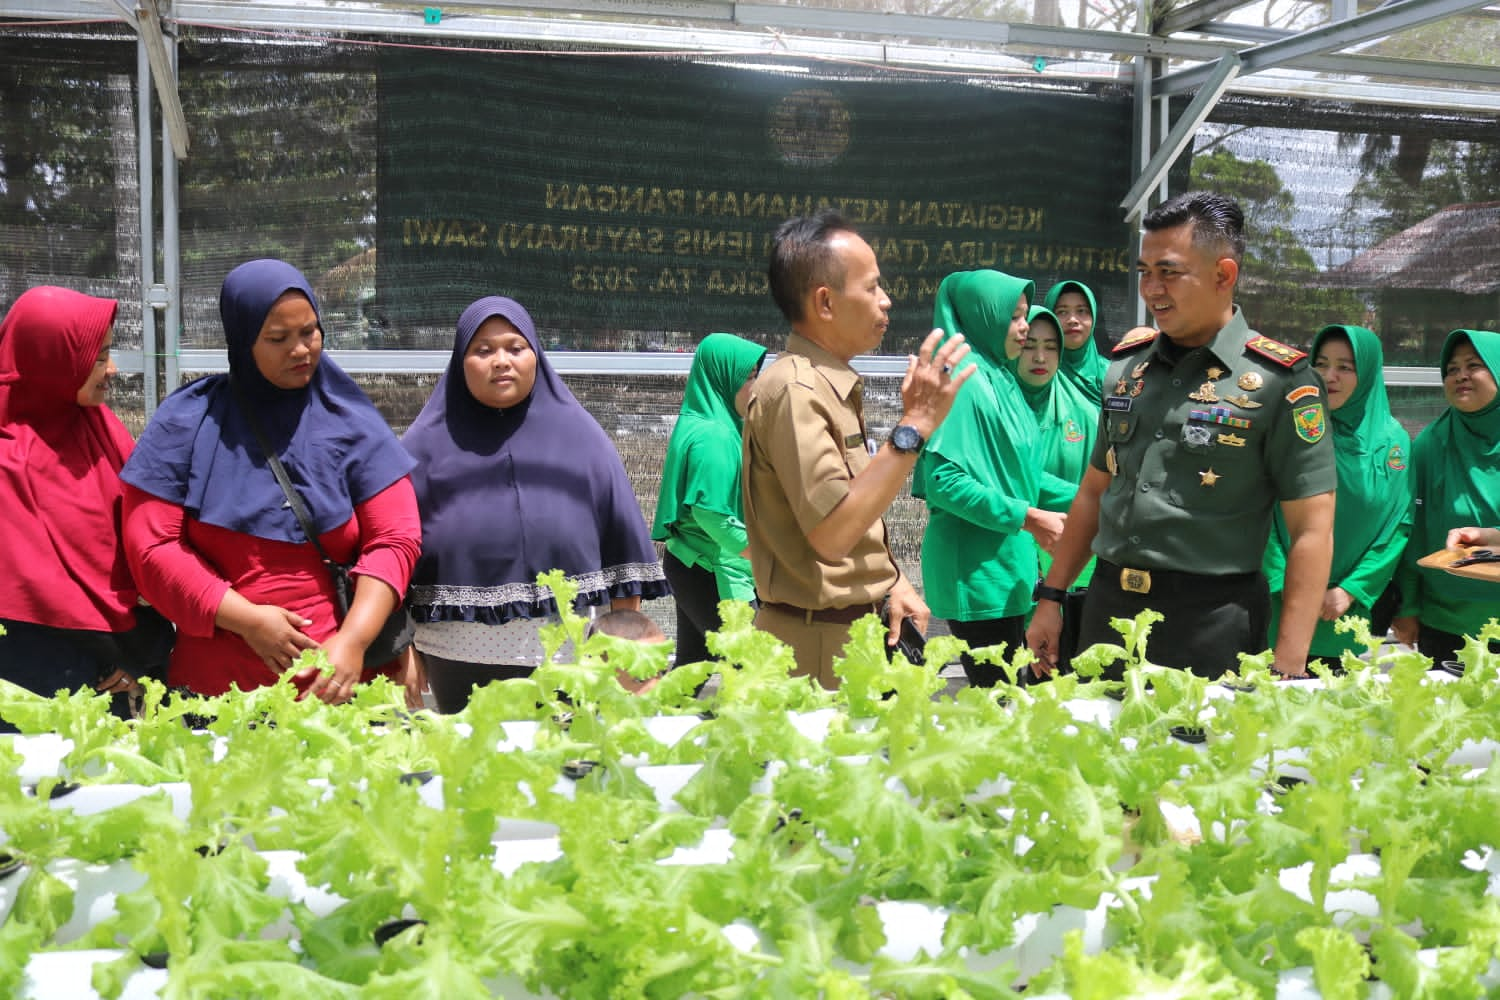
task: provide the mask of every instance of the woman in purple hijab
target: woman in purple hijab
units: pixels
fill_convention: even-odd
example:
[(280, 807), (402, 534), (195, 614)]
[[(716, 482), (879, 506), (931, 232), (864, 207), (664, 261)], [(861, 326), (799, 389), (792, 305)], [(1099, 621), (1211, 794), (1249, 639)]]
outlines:
[[(419, 521), (408, 473), (413, 464), (378, 411), (350, 377), (322, 354), (323, 333), (314, 293), (301, 272), (280, 260), (261, 259), (238, 266), (225, 279), (219, 302), (229, 356), (229, 374), (209, 375), (176, 390), (161, 403), (122, 472), (125, 552), (143, 596), (177, 625), (178, 636), (168, 671), (169, 682), (209, 696), (273, 683), (305, 649), (322, 648), (335, 669), (329, 674), (306, 670), (296, 680), (307, 694), (333, 702), (347, 701), (357, 683), (373, 675), (363, 669), (364, 652), (404, 593), (420, 544)], [(342, 622), (337, 618), (333, 579), (296, 517), (266, 458), (261, 438), (277, 455), (306, 507), (323, 549), (332, 560), (353, 565), (354, 598)]]
[(443, 713), (462, 710), (476, 684), (528, 675), (543, 660), (538, 628), (559, 619), (551, 590), (536, 584), (538, 574), (560, 568), (578, 587), (577, 608), (638, 609), (642, 600), (670, 593), (633, 488), (610, 438), (570, 392), (545, 358), (528, 311), (510, 298), (486, 297), (471, 304), (460, 317), (449, 367), (402, 441), (418, 465), (412, 474), (421, 513), (423, 545), (407, 599), (417, 626), (415, 644), (425, 663), (434, 699)]

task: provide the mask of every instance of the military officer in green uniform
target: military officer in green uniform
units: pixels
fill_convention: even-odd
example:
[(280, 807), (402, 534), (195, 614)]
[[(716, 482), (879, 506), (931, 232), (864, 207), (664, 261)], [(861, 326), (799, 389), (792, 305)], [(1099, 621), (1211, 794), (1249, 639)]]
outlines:
[(1095, 449), (1046, 578), (1037, 585), (1037, 607), (1027, 638), (1044, 674), (1055, 666), (1060, 628), (1059, 601), (1093, 552), (1099, 558), (1082, 613), (1079, 647), (1120, 640), (1108, 621), (1152, 608), (1165, 615), (1146, 645), (1149, 661), (1214, 676), (1238, 666), (1238, 653), (1263, 651), (1270, 607), (1267, 585), (1260, 569), (1276, 504), (1282, 510), (1290, 535), (1283, 612), (1274, 646), (1274, 669), (1287, 676), (1303, 675), (1330, 567), (1336, 474), (1322, 383), (1300, 351), (1254, 332), (1232, 300), (1244, 247), (1243, 214), (1232, 198), (1192, 191), (1172, 199), (1145, 216), (1139, 265), (1139, 292), (1157, 324), (1126, 335), (1113, 350)]

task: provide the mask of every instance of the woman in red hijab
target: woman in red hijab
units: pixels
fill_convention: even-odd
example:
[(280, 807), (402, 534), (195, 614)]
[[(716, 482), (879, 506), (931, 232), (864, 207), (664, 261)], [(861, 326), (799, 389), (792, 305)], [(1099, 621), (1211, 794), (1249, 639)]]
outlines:
[(130, 434), (105, 403), (114, 368), (110, 355), (117, 302), (45, 285), (22, 293), (0, 324), (0, 523), (5, 524), (5, 543), (0, 546), (0, 639), (0, 677), (42, 694), (88, 686), (121, 694), (135, 685), (131, 673), (164, 666), (172, 632), (160, 618), (140, 607), (123, 552), (120, 531), (121, 485), (118, 474), (133, 446)]

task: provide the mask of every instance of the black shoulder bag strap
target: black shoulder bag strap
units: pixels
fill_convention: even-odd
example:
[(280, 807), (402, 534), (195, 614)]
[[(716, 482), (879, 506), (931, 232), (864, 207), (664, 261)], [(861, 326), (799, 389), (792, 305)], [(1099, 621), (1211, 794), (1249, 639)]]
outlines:
[(274, 449), (270, 446), (257, 422), (250, 411), (245, 405), (237, 384), (231, 378), (230, 385), (236, 401), (259, 445), (292, 510), (304, 532), (337, 585), (339, 565), (331, 559), (321, 545), (304, 500), (296, 490)]

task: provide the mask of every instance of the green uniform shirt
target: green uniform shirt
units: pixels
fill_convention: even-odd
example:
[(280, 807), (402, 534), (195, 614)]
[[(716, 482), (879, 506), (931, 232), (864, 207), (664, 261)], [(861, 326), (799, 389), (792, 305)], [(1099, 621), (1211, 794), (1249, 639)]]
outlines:
[[(1450, 406), (1422, 431), (1413, 446), (1411, 473), (1413, 488), (1412, 528), (1398, 578), (1402, 595), (1401, 615), (1416, 615), (1423, 626), (1460, 635), (1475, 635), (1491, 618), (1500, 617), (1500, 585), (1488, 581), (1465, 578), (1440, 570), (1417, 566), (1416, 560), (1445, 547), (1447, 531), (1461, 526), (1500, 527), (1500, 401), (1500, 396), (1478, 412), (1466, 413)], [(1441, 353), (1439, 371), (1444, 371), (1457, 345), (1467, 340), (1493, 375), (1500, 379), (1500, 332), (1456, 329), (1449, 334)]]
[(743, 517), (741, 477), (742, 447), (742, 420), (735, 407), (736, 394), (766, 358), (766, 349), (729, 333), (711, 333), (698, 345), (684, 391), (683, 404), (666, 449), (652, 536), (682, 563), (714, 574), (719, 599), (754, 600), (755, 592), (750, 563), (743, 553), (748, 543)]
[(1022, 615), (1032, 610), (1031, 592), (1038, 575), (1035, 544), (1022, 527), (1028, 508), (1066, 509), (1078, 486), (1044, 472), (1037, 459), (1039, 436), (1036, 421), (1004, 357), (1009, 324), (1018, 301), (1034, 294), (1033, 282), (987, 269), (953, 273), (942, 281), (934, 308), (934, 326), (949, 333), (962, 332), (973, 351), (969, 356), (978, 369), (958, 393), (949, 414), (930, 439), (917, 462), (912, 479), (912, 495), (927, 501), (928, 517), (921, 550), (924, 596), (935, 616), (967, 622)]
[[(1390, 581), (1403, 552), (1410, 527), (1410, 486), (1407, 469), (1411, 454), (1410, 437), (1390, 411), (1383, 370), (1383, 350), (1377, 335), (1364, 327), (1336, 325), (1325, 327), (1313, 340), (1314, 357), (1328, 334), (1339, 331), (1351, 342), (1358, 383), (1343, 405), (1329, 416), (1336, 461), (1338, 488), (1329, 586), (1345, 589), (1353, 601), (1345, 613), (1369, 619), (1374, 605)], [(1273, 645), (1279, 628), (1284, 576), (1290, 537), (1279, 508), (1275, 513), (1264, 566), (1272, 595), (1272, 614), (1267, 638)], [(1335, 622), (1318, 619), (1310, 647), (1310, 654), (1336, 660), (1344, 651), (1363, 652), (1352, 633), (1338, 633)]]
[(1091, 464), (1112, 476), (1103, 496), (1094, 550), (1100, 558), (1128, 567), (1219, 575), (1255, 572), (1261, 567), (1276, 503), (1336, 490), (1337, 478), (1322, 383), (1301, 353), (1251, 331), (1237, 306), (1231, 320), (1207, 345), (1183, 351), (1162, 336), (1118, 345), (1105, 381), (1105, 400)]

